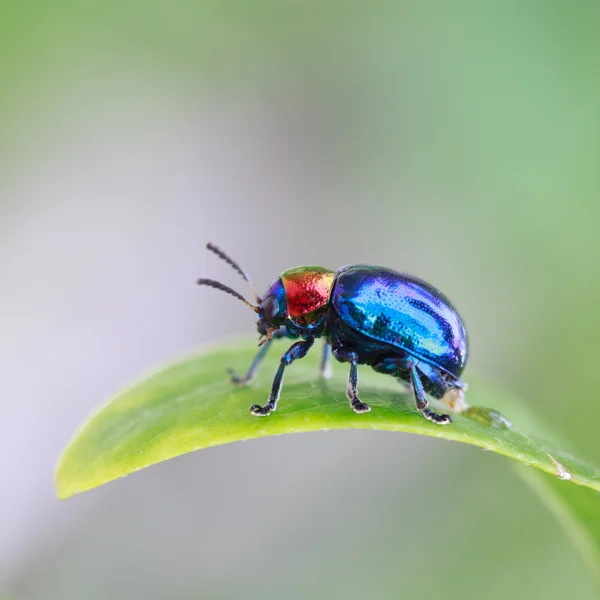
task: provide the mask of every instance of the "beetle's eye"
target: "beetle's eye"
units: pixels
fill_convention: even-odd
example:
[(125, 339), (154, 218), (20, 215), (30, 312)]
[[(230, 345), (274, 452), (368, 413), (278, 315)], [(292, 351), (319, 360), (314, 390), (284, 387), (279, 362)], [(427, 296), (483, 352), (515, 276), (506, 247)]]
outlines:
[(279, 307), (278, 302), (275, 296), (268, 296), (263, 302), (261, 308), (264, 313), (264, 318), (268, 320), (273, 319), (277, 315), (279, 311)]

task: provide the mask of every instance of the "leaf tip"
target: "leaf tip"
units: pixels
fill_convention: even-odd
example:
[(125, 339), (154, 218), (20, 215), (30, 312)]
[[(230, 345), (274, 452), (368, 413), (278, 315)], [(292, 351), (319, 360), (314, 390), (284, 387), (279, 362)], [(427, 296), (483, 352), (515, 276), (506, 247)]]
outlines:
[(60, 456), (55, 467), (53, 480), (56, 497), (61, 500), (67, 500), (80, 491), (73, 488), (72, 482), (69, 481), (69, 477), (65, 473), (65, 459), (67, 448)]

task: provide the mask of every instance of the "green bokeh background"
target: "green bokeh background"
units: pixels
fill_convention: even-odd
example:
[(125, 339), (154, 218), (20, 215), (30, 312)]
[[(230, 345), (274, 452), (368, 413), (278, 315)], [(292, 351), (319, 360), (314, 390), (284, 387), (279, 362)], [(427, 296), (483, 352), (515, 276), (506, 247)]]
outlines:
[[(27, 275), (38, 260), (51, 256), (53, 275), (64, 271), (74, 286), (114, 285), (115, 304), (90, 304), (87, 319), (118, 323), (120, 293), (143, 297), (151, 279), (166, 271), (193, 282), (203, 242), (211, 237), (241, 259), (261, 288), (281, 271), (298, 263), (332, 266), (364, 261), (389, 265), (429, 279), (452, 298), (467, 322), (471, 341), (470, 369), (512, 391), (592, 463), (600, 463), (597, 390), (600, 283), (600, 36), (600, 4), (591, 1), (423, 2), (93, 2), (1, 2), (0, 6), (0, 230), (6, 357), (34, 369), (42, 358), (18, 340), (41, 319), (53, 320), (62, 291), (50, 285), (36, 295)], [(591, 580), (565, 533), (499, 457), (426, 439), (397, 440), (364, 431), (359, 437), (308, 435), (294, 444), (282, 438), (210, 450), (156, 467), (156, 481), (131, 478), (98, 495), (92, 511), (70, 502), (57, 509), (66, 521), (75, 510), (78, 520), (67, 528), (40, 526), (18, 557), (7, 543), (0, 583), (17, 598), (88, 598), (178, 598), (561, 598), (594, 599)], [(43, 451), (56, 457), (67, 432), (104, 394), (143, 367), (189, 344), (249, 329), (248, 315), (211, 297), (210, 311), (181, 283), (194, 300), (187, 326), (169, 320), (178, 307), (176, 294), (148, 319), (156, 333), (152, 353), (135, 352), (147, 339), (130, 340), (132, 359), (122, 370), (103, 365), (111, 351), (131, 330), (115, 326), (105, 348), (98, 349), (91, 336), (79, 349), (108, 379), (80, 390), (57, 423), (68, 423)], [(231, 524), (231, 514), (218, 514), (220, 494), (235, 491), (235, 514), (253, 513), (254, 489), (270, 489), (277, 505), (279, 462), (254, 470), (262, 453), (282, 454), (303, 474), (291, 490), (315, 501), (272, 522), (265, 518), (263, 536), (240, 531), (236, 552), (223, 547), (215, 564), (185, 546), (220, 544), (203, 536), (203, 521), (175, 522), (165, 511), (193, 505), (193, 492), (175, 485), (176, 476), (198, 480), (216, 509), (217, 537)], [(165, 182), (158, 209), (153, 196), (135, 204), (119, 185), (62, 205), (64, 176), (81, 178), (79, 190), (88, 190), (133, 169), (128, 185), (150, 192), (143, 168), (126, 157), (82, 173), (69, 171), (68, 159), (81, 147), (84, 161), (88, 136), (97, 135), (108, 149), (135, 145), (136, 132), (148, 130), (148, 154), (165, 146), (193, 156), (186, 163), (150, 162)], [(92, 267), (104, 269), (100, 284), (63, 265), (71, 259), (52, 241), (65, 235), (75, 255), (100, 238), (107, 246)], [(48, 395), (22, 393), (19, 403), (42, 410), (69, 387), (70, 366), (56, 359), (57, 387), (47, 386)], [(231, 135), (234, 141), (215, 148), (221, 171), (189, 147), (188, 128), (200, 139), (213, 126), (212, 141)], [(23, 431), (2, 453), (15, 453), (17, 466), (29, 441), (26, 425), (10, 421), (14, 396), (0, 400), (9, 417), (4, 426)], [(238, 181), (219, 196), (193, 194), (180, 180)], [(81, 320), (64, 320), (59, 331), (40, 330), (37, 340), (51, 345), (82, 328)], [(23, 509), (17, 484), (5, 511), (7, 521)], [(131, 233), (130, 246), (111, 243), (115, 222)], [(33, 240), (29, 224), (44, 222), (52, 229), (49, 239)], [(239, 471), (218, 474), (209, 467), (221, 458)], [(105, 218), (98, 238), (87, 238), (97, 214)], [(154, 248), (157, 268), (142, 266), (146, 248)], [(320, 471), (327, 485), (316, 490), (310, 469)], [(156, 546), (141, 543), (149, 528), (156, 528)], [(49, 475), (39, 505), (52, 503)], [(51, 190), (44, 186), (48, 170), (57, 173)], [(182, 240), (181, 255), (171, 248), (175, 239)], [(127, 252), (137, 260), (120, 268)], [(98, 527), (110, 512), (112, 527)], [(343, 447), (360, 457), (340, 456)], [(309, 446), (313, 462), (302, 463)], [(72, 154), (56, 151), (66, 143)]]

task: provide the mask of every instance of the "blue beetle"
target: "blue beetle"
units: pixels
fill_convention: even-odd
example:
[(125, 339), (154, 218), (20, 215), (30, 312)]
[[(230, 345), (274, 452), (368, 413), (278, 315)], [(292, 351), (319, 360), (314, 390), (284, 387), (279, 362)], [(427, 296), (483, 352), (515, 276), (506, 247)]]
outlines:
[(434, 287), (415, 277), (386, 268), (368, 265), (358, 265), (345, 267), (336, 272), (321, 267), (309, 266), (295, 268), (282, 273), (269, 288), (263, 298), (257, 296), (247, 275), (233, 260), (211, 243), (206, 246), (231, 266), (247, 281), (257, 305), (249, 303), (241, 294), (219, 282), (209, 279), (198, 279), (197, 284), (210, 286), (233, 295), (249, 306), (258, 314), (257, 331), (261, 335), (260, 348), (245, 376), (241, 377), (231, 370), (232, 381), (239, 385), (247, 384), (253, 379), (273, 339), (283, 337), (300, 338), (282, 357), (265, 406), (254, 405), (249, 409), (253, 415), (266, 416), (276, 409), (285, 369), (292, 362), (305, 356), (317, 338), (323, 337), (325, 342), (321, 366), (321, 376), (328, 377), (331, 353), (339, 361), (351, 365), (346, 394), (355, 413), (367, 413), (371, 408), (358, 397), (358, 364), (367, 364), (377, 372), (394, 376), (412, 388), (418, 410), (434, 423), (447, 424), (452, 421), (450, 415), (437, 413), (428, 408), (427, 393), (456, 410), (465, 409), (464, 394), (467, 385), (459, 378), (467, 362), (467, 333), (460, 316), (447, 298)]

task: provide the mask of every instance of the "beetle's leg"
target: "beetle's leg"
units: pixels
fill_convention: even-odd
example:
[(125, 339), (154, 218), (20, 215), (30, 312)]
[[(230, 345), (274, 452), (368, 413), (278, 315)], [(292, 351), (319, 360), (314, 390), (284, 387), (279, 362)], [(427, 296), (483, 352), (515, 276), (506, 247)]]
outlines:
[(315, 340), (311, 338), (305, 341), (301, 341), (294, 343), (281, 358), (280, 364), (273, 381), (271, 390), (267, 404), (263, 407), (256, 405), (251, 406), (250, 412), (257, 416), (268, 416), (270, 412), (276, 410), (277, 403), (280, 394), (285, 367), (292, 363), (295, 360), (304, 357), (313, 344)]
[[(448, 388), (448, 384), (443, 378), (439, 370), (429, 364), (422, 361), (416, 362), (416, 367), (419, 374), (426, 379), (424, 386), (430, 395), (437, 399), (442, 399)], [(422, 379), (420, 383), (424, 383)]]
[(258, 351), (244, 376), (240, 376), (233, 368), (229, 368), (228, 371), (232, 383), (241, 386), (247, 385), (249, 383), (255, 378), (259, 368), (265, 357), (272, 342), (272, 339), (261, 345)]
[(430, 384), (429, 393), (435, 398), (439, 399), (453, 411), (458, 413), (467, 409), (468, 405), (464, 398), (464, 392), (467, 386), (461, 380), (447, 381), (444, 379), (440, 370), (422, 361), (417, 364), (417, 368), (420, 373), (426, 377)]
[(441, 415), (428, 408), (428, 403), (425, 394), (415, 362), (411, 361), (410, 364), (410, 374), (414, 392), (417, 409), (422, 412), (426, 418), (437, 424), (447, 424), (452, 422), (450, 415), (444, 414)]
[(347, 397), (349, 400), (351, 406), (355, 413), (360, 414), (365, 413), (370, 411), (370, 407), (359, 399), (357, 389), (358, 381), (357, 360), (357, 356), (355, 352), (350, 352), (346, 355), (350, 364), (350, 371), (347, 388)]
[(329, 341), (325, 340), (323, 347), (323, 349), (319, 372), (320, 377), (324, 379), (330, 379), (332, 374), (331, 367), (331, 344)]
[(254, 379), (268, 351), (273, 339), (284, 337), (287, 333), (285, 327), (282, 328), (274, 332), (271, 339), (263, 344), (259, 349), (245, 375), (243, 376), (238, 375), (236, 371), (231, 368), (227, 370), (230, 376), (231, 382), (237, 385), (242, 386), (246, 385)]
[(369, 412), (370, 408), (367, 403), (362, 402), (358, 396), (357, 386), (358, 384), (358, 371), (357, 364), (358, 356), (356, 352), (338, 347), (333, 352), (336, 359), (341, 362), (350, 362), (350, 370), (347, 387), (347, 397), (353, 410), (358, 414)]

